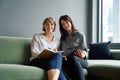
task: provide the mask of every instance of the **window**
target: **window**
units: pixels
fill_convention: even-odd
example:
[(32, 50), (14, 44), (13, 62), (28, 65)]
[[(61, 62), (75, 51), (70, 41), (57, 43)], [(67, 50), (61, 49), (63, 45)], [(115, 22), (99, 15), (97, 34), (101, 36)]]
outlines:
[(110, 41), (113, 43), (120, 43), (120, 0), (102, 0), (102, 14), (101, 12), (102, 16), (102, 40), (103, 42)]

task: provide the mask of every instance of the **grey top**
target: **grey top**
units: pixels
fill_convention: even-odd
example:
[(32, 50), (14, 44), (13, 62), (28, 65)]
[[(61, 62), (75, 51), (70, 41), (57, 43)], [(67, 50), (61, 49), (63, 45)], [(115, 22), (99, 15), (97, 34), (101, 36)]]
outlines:
[(83, 34), (76, 30), (72, 32), (70, 37), (66, 37), (64, 41), (62, 40), (60, 44), (59, 50), (63, 50), (65, 55), (67, 55), (67, 56), (73, 53), (76, 49), (80, 49), (87, 52), (86, 40)]

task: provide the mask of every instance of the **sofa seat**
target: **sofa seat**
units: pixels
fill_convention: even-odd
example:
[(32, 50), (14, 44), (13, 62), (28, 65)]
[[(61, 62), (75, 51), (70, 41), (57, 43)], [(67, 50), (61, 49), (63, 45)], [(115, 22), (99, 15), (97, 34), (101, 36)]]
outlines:
[(88, 80), (92, 80), (90, 79), (95, 80), (120, 80), (120, 60), (88, 60), (89, 65), (88, 66), (88, 75), (89, 73), (88, 77), (91, 78)]
[(47, 77), (45, 71), (39, 68), (30, 66), (23, 65), (13, 64), (0, 64), (0, 80), (47, 80)]

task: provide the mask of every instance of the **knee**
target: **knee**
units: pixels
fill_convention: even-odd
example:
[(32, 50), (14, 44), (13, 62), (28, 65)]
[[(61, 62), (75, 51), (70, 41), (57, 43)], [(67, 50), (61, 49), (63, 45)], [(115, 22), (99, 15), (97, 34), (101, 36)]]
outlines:
[(53, 56), (53, 58), (61, 60), (62, 58), (62, 54), (60, 53), (54, 53)]
[(63, 55), (60, 53), (55, 53), (56, 56), (61, 57)]
[(62, 63), (62, 54), (60, 53), (54, 53), (51, 58), (50, 60), (56, 63)]
[(54, 53), (49, 62), (49, 65), (50, 69), (61, 69), (62, 63), (62, 55), (59, 53)]

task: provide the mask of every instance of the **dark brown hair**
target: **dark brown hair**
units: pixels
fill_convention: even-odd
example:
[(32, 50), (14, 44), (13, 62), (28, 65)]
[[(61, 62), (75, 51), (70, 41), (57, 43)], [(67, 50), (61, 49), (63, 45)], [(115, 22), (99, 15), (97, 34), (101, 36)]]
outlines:
[(60, 17), (59, 22), (59, 26), (61, 27), (59, 27), (61, 35), (61, 38), (60, 39), (64, 40), (66, 38), (67, 34), (67, 32), (63, 27), (61, 23), (61, 20), (68, 21), (71, 23), (72, 27), (72, 31), (76, 30), (75, 26), (74, 26), (73, 22), (69, 16), (68, 15), (64, 15)]

